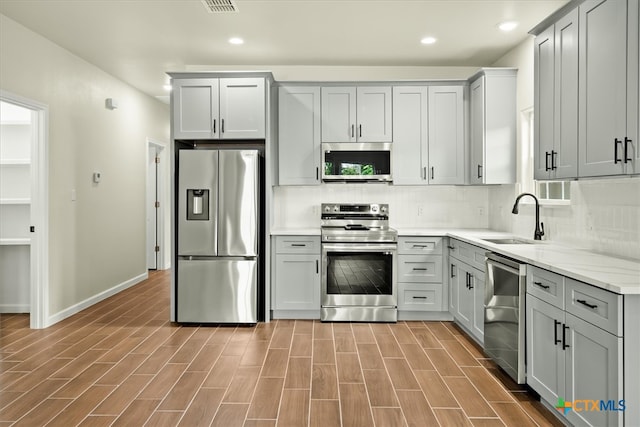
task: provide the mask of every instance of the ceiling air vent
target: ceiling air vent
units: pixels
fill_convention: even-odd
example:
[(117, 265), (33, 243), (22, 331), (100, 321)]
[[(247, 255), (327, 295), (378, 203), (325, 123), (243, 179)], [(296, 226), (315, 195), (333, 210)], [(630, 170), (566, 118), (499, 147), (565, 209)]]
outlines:
[(201, 0), (204, 5), (209, 13), (233, 13), (239, 11), (237, 6), (233, 0)]

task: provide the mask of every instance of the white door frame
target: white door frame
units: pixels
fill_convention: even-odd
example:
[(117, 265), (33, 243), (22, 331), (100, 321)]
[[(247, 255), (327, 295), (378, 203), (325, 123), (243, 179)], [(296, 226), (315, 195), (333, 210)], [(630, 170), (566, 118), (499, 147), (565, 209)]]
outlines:
[(0, 100), (26, 108), (33, 111), (33, 135), (31, 143), (31, 188), (30, 221), (31, 226), (35, 227), (35, 232), (31, 233), (30, 252), (30, 328), (39, 329), (47, 327), (49, 296), (49, 244), (48, 221), (49, 214), (48, 191), (48, 107), (49, 106), (0, 89)]
[[(165, 230), (167, 214), (169, 207), (169, 200), (166, 196), (168, 185), (168, 172), (169, 160), (167, 155), (168, 151), (168, 144), (152, 138), (147, 138), (147, 154), (151, 148), (157, 149), (157, 155), (160, 159), (160, 166), (158, 167), (157, 184), (157, 193), (160, 206), (157, 219), (157, 241), (159, 242), (160, 250), (157, 256), (157, 270), (163, 270), (171, 267), (167, 262), (170, 258), (167, 254), (169, 246), (166, 242), (165, 236), (166, 236)], [(145, 160), (146, 168), (146, 187), (148, 192), (149, 184), (148, 180), (149, 174), (149, 162)], [(148, 205), (146, 215), (149, 216), (148, 210), (152, 208)], [(150, 238), (147, 231), (147, 243)]]

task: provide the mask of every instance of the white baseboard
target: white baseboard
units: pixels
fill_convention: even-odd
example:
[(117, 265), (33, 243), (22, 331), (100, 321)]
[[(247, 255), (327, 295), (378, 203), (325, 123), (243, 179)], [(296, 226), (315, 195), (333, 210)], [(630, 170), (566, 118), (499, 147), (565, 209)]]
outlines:
[(398, 310), (398, 320), (407, 321), (453, 321), (453, 316), (449, 312), (417, 311), (404, 311)]
[(46, 320), (44, 327), (48, 327), (83, 310), (138, 283), (148, 278), (148, 270), (143, 273), (102, 292), (84, 300), (53, 315), (49, 316)]
[(0, 313), (7, 314), (12, 313), (10, 314), (19, 313), (30, 313), (30, 308), (29, 304), (0, 304)]

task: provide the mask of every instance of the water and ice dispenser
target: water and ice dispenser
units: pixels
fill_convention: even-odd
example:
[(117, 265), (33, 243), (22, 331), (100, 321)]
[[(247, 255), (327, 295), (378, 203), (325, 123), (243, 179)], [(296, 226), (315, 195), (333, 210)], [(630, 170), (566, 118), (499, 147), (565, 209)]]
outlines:
[(187, 189), (187, 220), (200, 220), (209, 221), (209, 189)]

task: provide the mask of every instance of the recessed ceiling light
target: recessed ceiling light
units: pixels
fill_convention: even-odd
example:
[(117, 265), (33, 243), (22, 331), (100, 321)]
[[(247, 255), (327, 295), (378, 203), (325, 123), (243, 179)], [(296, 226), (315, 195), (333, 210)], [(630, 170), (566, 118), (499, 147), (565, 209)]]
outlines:
[(229, 44), (240, 45), (244, 43), (244, 40), (241, 38), (237, 37), (233, 37), (228, 40)]
[(433, 44), (438, 40), (434, 37), (426, 37), (420, 40), (422, 41), (419, 41), (423, 44), (430, 45), (428, 44)]
[(506, 21), (499, 24), (498, 23), (498, 27), (501, 31), (505, 32), (508, 32), (513, 30), (518, 26), (518, 22), (512, 21)]
[(170, 84), (166, 84), (164, 85), (163, 86), (164, 90), (169, 91), (173, 88), (172, 87)]

